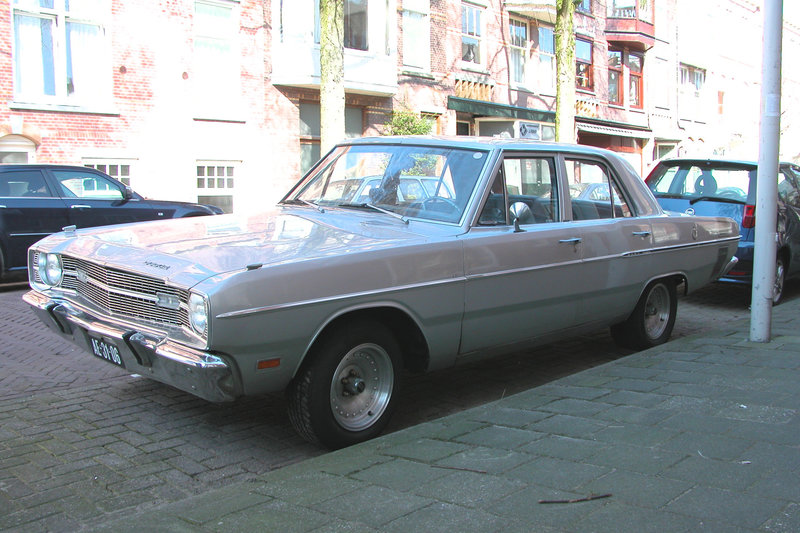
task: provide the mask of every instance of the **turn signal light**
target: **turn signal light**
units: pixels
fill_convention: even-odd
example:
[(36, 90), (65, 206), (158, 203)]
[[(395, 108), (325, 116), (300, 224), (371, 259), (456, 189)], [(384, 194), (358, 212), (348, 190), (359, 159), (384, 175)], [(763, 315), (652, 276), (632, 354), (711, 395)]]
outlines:
[(280, 358), (274, 358), (276, 359), (261, 360), (257, 362), (257, 370), (261, 370), (279, 367), (281, 362)]
[(755, 224), (755, 205), (744, 205), (744, 212), (742, 222), (742, 228), (754, 228)]

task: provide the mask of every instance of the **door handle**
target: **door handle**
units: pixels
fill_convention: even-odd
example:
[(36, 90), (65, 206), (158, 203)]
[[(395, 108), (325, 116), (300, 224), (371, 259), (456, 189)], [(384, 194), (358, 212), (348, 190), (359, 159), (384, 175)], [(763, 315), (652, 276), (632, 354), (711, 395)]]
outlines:
[(578, 244), (582, 242), (582, 239), (578, 237), (574, 237), (576, 238), (565, 239), (559, 240), (559, 243), (574, 244)]
[(91, 207), (90, 205), (74, 204), (76, 205), (71, 205), (71, 208), (74, 209), (90, 209)]
[(635, 231), (631, 234), (634, 236), (636, 236), (647, 237), (651, 235), (651, 232), (649, 231)]

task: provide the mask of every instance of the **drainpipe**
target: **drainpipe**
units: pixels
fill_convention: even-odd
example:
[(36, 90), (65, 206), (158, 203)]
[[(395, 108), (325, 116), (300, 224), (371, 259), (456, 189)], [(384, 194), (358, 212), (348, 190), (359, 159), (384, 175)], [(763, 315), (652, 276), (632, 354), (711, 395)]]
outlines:
[(756, 214), (751, 314), (750, 340), (754, 342), (770, 342), (771, 324), (777, 248), (777, 186), (781, 97), (781, 71), (783, 0), (765, 0), (764, 5), (760, 137), (757, 179)]

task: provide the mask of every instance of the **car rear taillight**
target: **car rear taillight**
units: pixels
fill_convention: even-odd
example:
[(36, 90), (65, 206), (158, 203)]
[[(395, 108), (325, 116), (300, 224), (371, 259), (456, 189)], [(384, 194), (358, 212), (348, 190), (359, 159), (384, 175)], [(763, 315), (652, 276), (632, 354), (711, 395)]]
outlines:
[(754, 228), (755, 224), (755, 205), (744, 205), (744, 212), (742, 222), (742, 228)]

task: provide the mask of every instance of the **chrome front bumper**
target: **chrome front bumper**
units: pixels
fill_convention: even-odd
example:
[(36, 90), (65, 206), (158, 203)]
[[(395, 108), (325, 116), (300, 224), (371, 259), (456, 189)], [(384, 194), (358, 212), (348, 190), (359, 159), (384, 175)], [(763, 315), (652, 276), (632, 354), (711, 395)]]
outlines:
[(30, 291), (22, 297), (33, 309), (42, 322), (55, 332), (92, 353), (91, 342), (92, 337), (114, 345), (118, 350), (126, 370), (156, 380), (212, 402), (232, 401), (240, 395), (241, 386), (237, 386), (234, 371), (230, 364), (216, 355), (178, 344), (166, 338), (159, 338), (153, 335), (135, 331), (91, 315), (65, 301), (56, 301), (37, 291)]

